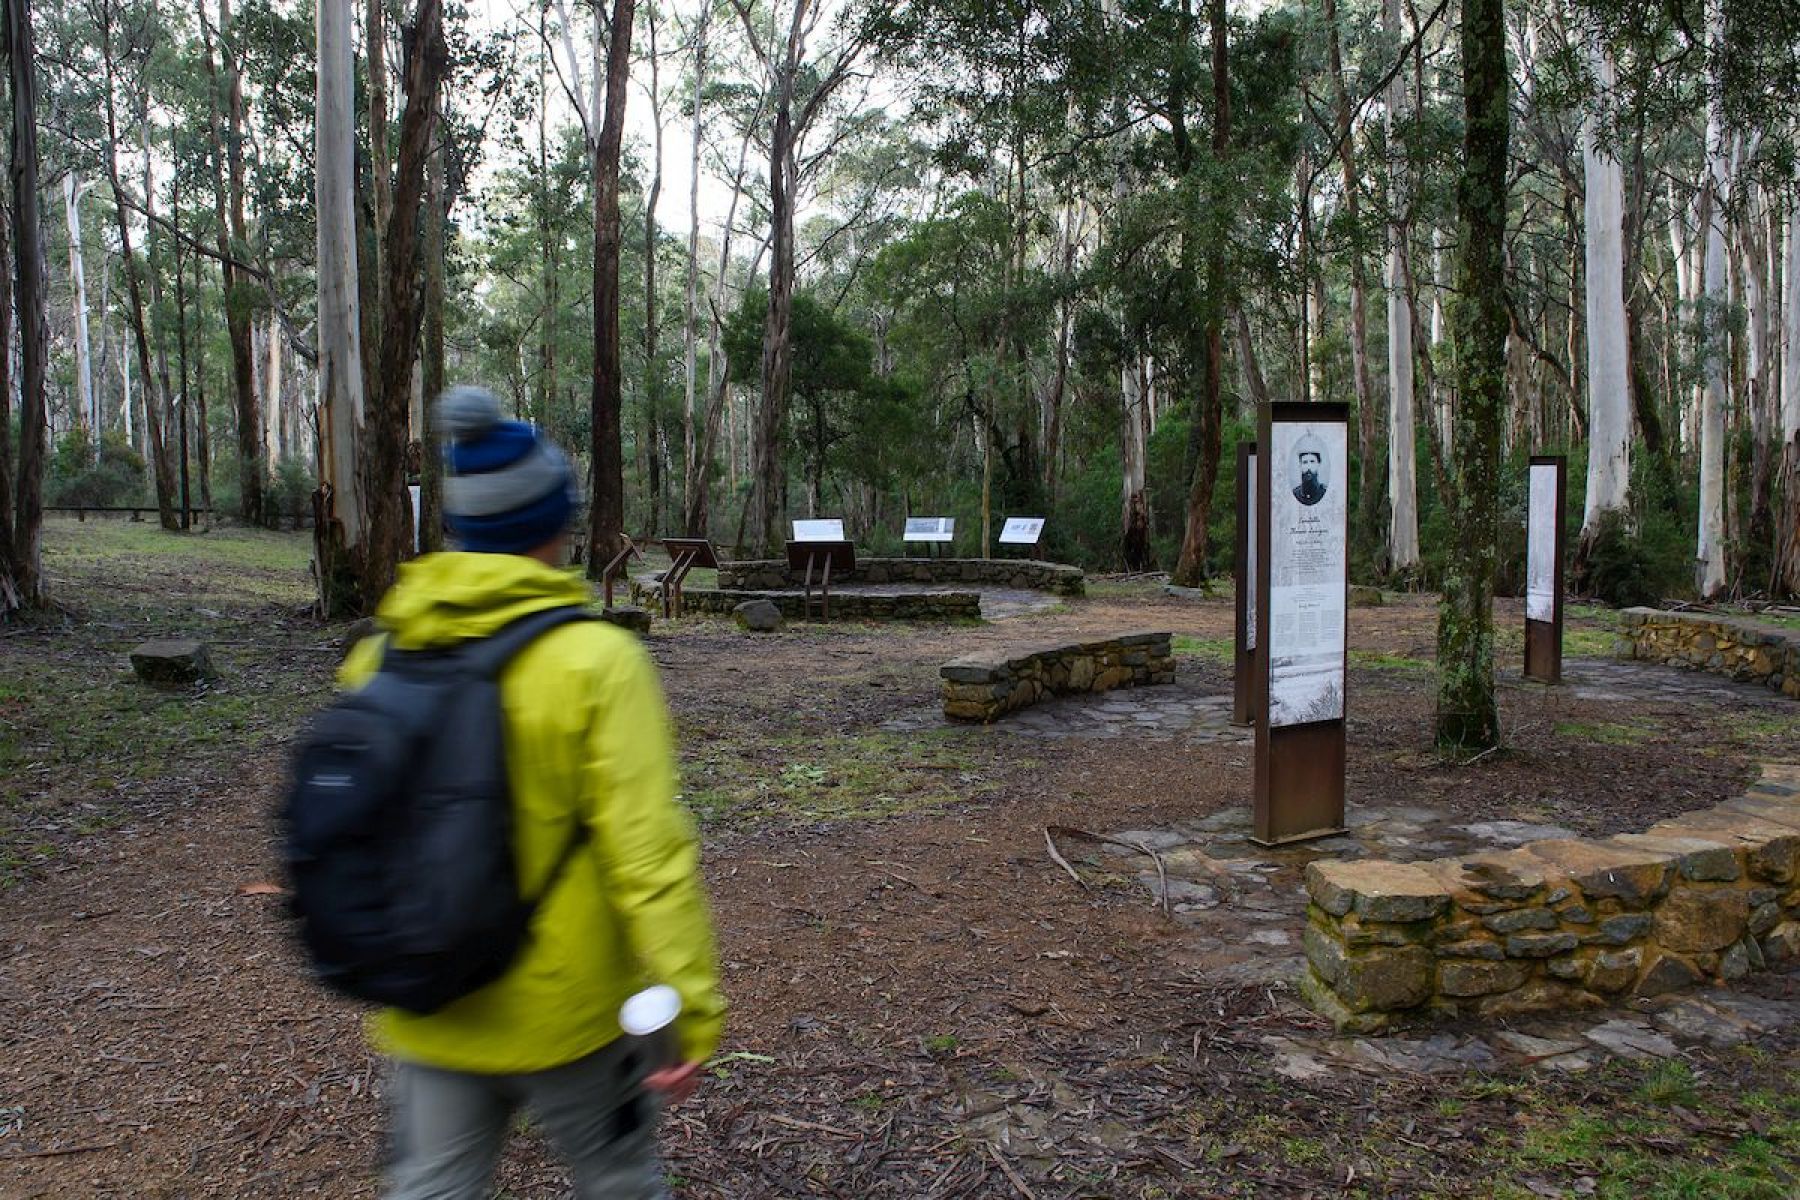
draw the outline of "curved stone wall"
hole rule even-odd
[[[1672,612],[1650,608],[1631,608],[1619,614],[1625,647],[1632,658],[1707,671],[1742,681],[1760,682],[1790,697],[1800,698],[1800,634],[1746,620],[1705,613]]]
[[[1101,692],[1124,686],[1172,682],[1175,668],[1169,632],[1146,632],[1081,643],[966,656],[946,663],[940,668],[943,711],[951,719],[987,722],[1052,695]]]
[[[833,582],[867,584],[919,584],[943,586],[970,585],[1040,590],[1069,597],[1084,594],[1084,572],[1075,566],[1026,560],[984,559],[860,558],[854,572],[833,576]],[[803,578],[789,570],[784,560],[748,560],[722,563],[717,571],[720,589],[781,590],[803,586]]]
[[[1800,766],[1772,765],[1746,795],[1630,834],[1599,840],[1568,839],[1534,842],[1516,850],[1415,863],[1319,860],[1307,866],[1308,920],[1304,941],[1308,967],[1301,985],[1311,1004],[1343,1029],[1371,1031],[1402,1019],[1463,1013],[1494,1016],[1544,1009],[1594,1007],[1630,995],[1656,995],[1716,980],[1733,980],[1800,953]]]
[[[951,591],[884,593],[860,591],[842,592],[833,590],[829,607],[832,620],[918,620],[923,621],[980,620],[980,593]],[[764,598],[775,604],[790,621],[804,619],[804,595],[798,591],[774,591],[731,589],[704,589],[685,587],[681,593],[685,612],[731,615],[739,603]],[[660,611],[661,593],[655,586],[633,581],[631,587],[632,603]]]

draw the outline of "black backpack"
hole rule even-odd
[[[505,665],[537,637],[563,624],[592,618],[581,608],[563,607],[526,615],[490,637],[438,651],[386,650],[378,672],[359,690],[344,695],[320,714],[298,747],[293,781],[282,816],[292,909],[320,981],[346,996],[428,1014],[502,976],[522,948],[535,910],[586,837],[584,824],[564,849],[538,898],[521,897],[514,858],[512,806],[498,678]]]

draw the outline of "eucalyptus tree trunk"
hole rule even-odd
[[[697,387],[698,307],[700,267],[699,256],[699,185],[704,126],[703,100],[707,65],[707,43],[713,0],[701,0],[694,42],[694,80],[689,199],[690,221],[683,330],[684,395],[683,402],[683,531],[690,537],[707,537],[705,497],[695,498],[696,489],[705,490],[705,473],[698,460],[703,436],[700,425],[701,415],[696,406]]]
[[[1784,350],[1782,373],[1780,434],[1782,450],[1782,491],[1773,592],[1791,598],[1800,596],[1800,196],[1789,203],[1784,274],[1786,294],[1783,306]]]
[[[247,292],[248,282],[239,266],[237,255],[247,249],[247,228],[244,212],[245,171],[243,82],[240,56],[236,53],[229,0],[218,0],[218,40],[225,78],[221,80],[214,59],[211,28],[201,0],[197,4],[210,88],[209,128],[212,150],[216,225],[222,287],[225,293],[224,316],[231,351],[240,487],[240,517],[253,522],[261,519],[264,449],[265,441],[255,384],[256,369]]]
[[[1389,571],[1401,574],[1416,572],[1420,559],[1417,507],[1413,318],[1408,257],[1407,196],[1403,157],[1390,151],[1391,209],[1387,271],[1387,310],[1389,339],[1388,474],[1389,522],[1387,542]],[[1397,71],[1387,90],[1386,121],[1389,146],[1396,145],[1400,112],[1406,101],[1405,73]],[[1383,0],[1384,28],[1397,45],[1402,35],[1400,0]]]
[[[1729,299],[1725,228],[1729,181],[1722,102],[1714,88],[1709,91],[1706,143],[1707,175],[1701,208],[1705,247],[1702,281],[1704,323],[1703,372],[1705,391],[1700,424],[1701,463],[1695,588],[1703,601],[1715,598],[1726,588],[1725,523],[1726,418],[1729,405],[1724,331]],[[1707,0],[1707,42],[1717,50],[1724,36],[1721,0]]]
[[[1463,0],[1461,29],[1465,122],[1462,178],[1458,191],[1461,251],[1452,320],[1458,397],[1454,441],[1457,486],[1450,492],[1450,527],[1458,532],[1449,543],[1438,625],[1436,738],[1442,746],[1481,750],[1498,744],[1499,726],[1494,683],[1492,605],[1495,573],[1501,424],[1506,398],[1505,360],[1509,321],[1505,296],[1505,242],[1510,122],[1504,0]]]
[[[604,115],[593,148],[594,188],[594,254],[593,271],[594,323],[591,406],[593,483],[586,567],[589,577],[596,579],[622,546],[624,510],[621,417],[622,383],[619,319],[621,234],[619,174],[635,0],[614,0],[604,88]]]
[[[443,549],[442,478],[439,443],[433,418],[434,401],[446,389],[445,340],[445,269],[448,196],[444,166],[449,147],[447,142],[437,145],[430,159],[424,220],[423,340],[420,367],[423,413],[414,433],[421,442],[419,536],[419,552],[432,553]]]
[[[1150,517],[1147,494],[1147,425],[1145,410],[1147,401],[1144,374],[1145,361],[1141,355],[1132,352],[1120,367],[1121,405],[1122,501],[1122,561],[1127,571],[1147,571],[1153,562],[1150,541]]]
[[[380,291],[383,304],[378,376],[380,393],[373,398],[365,424],[364,497],[368,510],[367,547],[361,581],[365,607],[372,607],[393,583],[398,563],[412,553],[412,512],[405,471],[411,397],[420,336],[420,223],[427,163],[432,154],[440,90],[451,60],[444,35],[441,0],[420,0],[409,33],[404,71],[405,101],[400,123],[395,178],[388,220],[381,238],[387,279]]]
[[[1327,25],[1329,67],[1336,122],[1335,134],[1343,188],[1343,215],[1352,237],[1347,249],[1350,279],[1350,343],[1357,414],[1358,457],[1362,465],[1356,520],[1365,532],[1374,535],[1379,501],[1383,491],[1378,477],[1378,429],[1376,403],[1369,369],[1366,306],[1366,272],[1361,242],[1359,189],[1361,182],[1355,155],[1353,116],[1342,61],[1340,24],[1337,0],[1323,0],[1323,16]]]
[[[42,480],[47,446],[46,395],[48,340],[45,293],[46,283],[38,178],[36,54],[28,0],[4,0],[11,125],[8,171],[11,187],[11,221],[15,237],[13,261],[20,344],[19,441],[15,451],[10,444],[10,371],[0,370],[0,424],[9,430],[0,439],[0,490],[7,490],[10,498],[0,501],[0,617],[23,607],[41,607],[49,598],[41,564]],[[0,358],[11,344],[9,313],[0,305]]]
[[[1608,50],[1595,40],[1586,47],[1598,90],[1597,112],[1588,113],[1582,124],[1581,142],[1584,170],[1585,218],[1586,353],[1588,394],[1588,465],[1579,561],[1585,564],[1604,515],[1627,508],[1632,427],[1623,255],[1623,174],[1620,162],[1606,141],[1612,136],[1612,97],[1616,83],[1614,65]]]
[[[1771,252],[1771,233],[1766,192],[1752,180],[1747,188],[1736,239],[1739,255],[1738,276],[1742,283],[1745,318],[1742,334],[1745,363],[1743,400],[1748,411],[1751,441],[1750,510],[1742,539],[1747,546],[1774,545],[1773,470],[1778,402],[1774,394],[1775,356],[1770,353],[1771,329],[1770,299],[1775,287],[1769,276],[1775,255]]]
[[[665,438],[662,430],[661,397],[662,375],[655,364],[660,340],[656,296],[656,249],[658,237],[656,210],[662,188],[664,138],[660,86],[657,15],[653,0],[645,12],[650,76],[648,91],[652,122],[652,177],[645,204],[644,231],[644,369],[643,392],[646,436],[644,448],[648,462],[647,487],[650,494],[649,536],[660,535],[665,486],[663,464]]]
[[[770,140],[770,166],[771,260],[761,368],[761,391],[751,427],[752,508],[750,542],[758,553],[774,554],[782,543],[780,521],[785,493],[785,478],[781,456],[781,434],[791,381],[791,326],[795,278],[794,213],[798,175],[795,147],[794,102],[803,31],[809,6],[808,0],[795,0],[788,36],[779,53],[773,90],[775,107]]]
[[[74,323],[73,335],[76,361],[76,402],[79,419],[86,425],[88,439],[97,447],[102,439],[97,408],[90,346],[89,307],[84,264],[79,202],[85,191],[71,172],[64,176],[63,188],[68,235]]]
[[[316,169],[320,487],[314,498],[315,579],[320,591],[320,612],[328,618],[354,613],[363,606],[358,579],[360,560],[366,556],[366,512],[362,490],[359,448],[364,402],[355,216],[354,64],[351,37],[351,0],[319,0],[316,6],[317,76],[315,155]]]

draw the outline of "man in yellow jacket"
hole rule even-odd
[[[519,653],[500,678],[520,888],[525,896],[543,895],[526,944],[504,977],[426,1016],[386,1009],[370,1023],[376,1046],[395,1060],[391,1084],[395,1152],[388,1200],[482,1200],[514,1111],[525,1107],[572,1166],[581,1200],[639,1200],[666,1196],[654,1143],[655,1098],[684,1099],[720,1036],[723,1008],[694,832],[675,799],[676,773],[668,718],[652,662],[634,636],[608,625],[586,621],[556,627]],[[533,612],[589,602],[587,586],[563,569],[576,486],[566,458],[532,426],[503,420],[496,398],[481,389],[457,388],[439,402],[439,427],[447,438],[444,513],[461,550],[427,556],[405,566],[377,612],[385,636],[362,643],[343,667],[342,682],[355,687],[376,672],[387,639],[399,649],[434,649],[484,637]],[[618,1023],[622,1001],[652,982],[674,987],[682,999],[675,1064],[653,1065]],[[584,826],[587,841],[558,875],[557,860]]]

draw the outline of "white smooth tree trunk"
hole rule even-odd
[[[1597,110],[1584,118],[1581,129],[1585,200],[1585,259],[1588,409],[1588,467],[1582,531],[1583,539],[1592,538],[1604,513],[1624,509],[1627,504],[1632,420],[1629,386],[1623,247],[1623,175],[1620,162],[1606,144],[1616,72],[1607,48],[1590,41],[1587,54],[1598,87]]]
[[[332,487],[335,516],[343,525],[347,548],[361,543],[363,519],[357,467],[357,442],[364,415],[354,204],[354,82],[350,0],[319,0],[317,11],[316,167],[318,326],[322,479]]]
[[[1405,215],[1407,200],[1402,158],[1390,150],[1392,193],[1390,200],[1389,249],[1386,273],[1389,344],[1389,397],[1388,416],[1389,568],[1395,572],[1410,572],[1420,561],[1418,526],[1415,439],[1415,391],[1412,302],[1410,296]],[[1399,111],[1405,102],[1406,86],[1399,71],[1387,89],[1385,120],[1390,148],[1396,144]],[[1383,25],[1396,45],[1401,39],[1400,0],[1384,0]]]
[[[283,353],[283,340],[276,319],[271,315],[266,328],[266,361],[263,416],[265,428],[264,442],[271,478],[287,451],[282,423]]]
[[[1795,453],[1794,445],[1800,437],[1800,196],[1796,196],[1789,209],[1787,225],[1785,263],[1785,300],[1783,313],[1784,337],[1785,344],[1782,370],[1781,407],[1781,436],[1791,453]],[[1795,182],[1800,183],[1800,169]]]
[[[1725,228],[1729,181],[1722,104],[1714,87],[1709,105],[1706,132],[1707,176],[1702,204],[1705,248],[1702,272],[1706,338],[1703,372],[1705,390],[1700,423],[1701,465],[1695,587],[1703,600],[1717,597],[1726,587],[1725,534],[1725,447],[1728,400],[1723,331],[1729,301]],[[1707,38],[1714,47],[1721,43],[1723,26],[1721,0],[1707,0]]]
[[[683,333],[684,387],[683,428],[683,460],[684,464],[683,497],[685,534],[704,537],[706,531],[693,529],[687,519],[697,511],[691,496],[695,489],[704,485],[698,459],[702,437],[696,422],[700,217],[699,208],[699,187],[704,126],[703,96],[707,62],[707,37],[713,0],[702,0],[695,34],[693,106],[689,196],[690,224]]]
[[[78,419],[85,422],[88,436],[97,447],[101,437],[101,427],[97,408],[90,343],[89,310],[83,256],[79,205],[83,191],[72,172],[64,176],[63,187],[70,248],[70,265],[75,326],[74,333],[77,376],[76,406]]]

